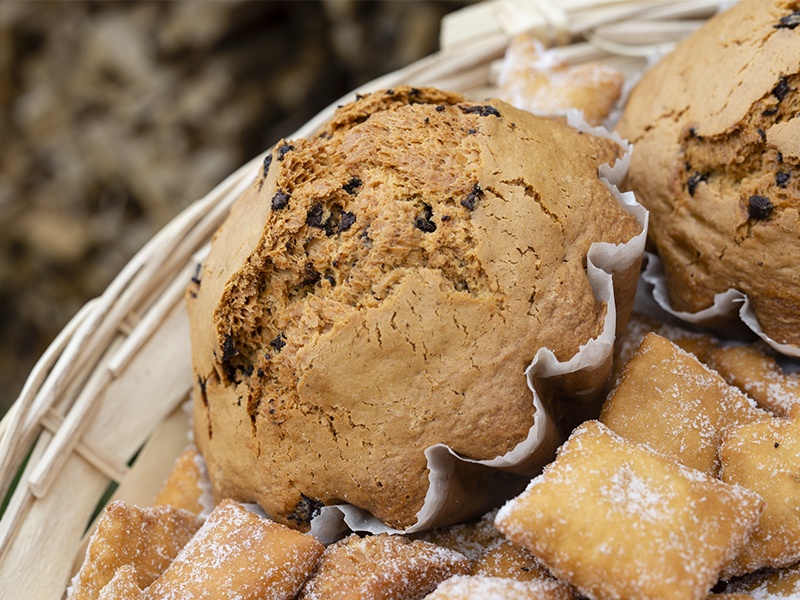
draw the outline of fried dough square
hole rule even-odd
[[[615,387],[602,407],[600,421],[621,436],[632,441],[645,444],[687,466],[715,476],[719,473],[718,449],[726,430],[733,426],[771,417],[767,413],[758,410],[744,394],[729,385],[716,373],[698,361],[696,357],[660,335],[648,332],[632,357],[625,366]]]
[[[505,537],[494,527],[494,521],[497,513],[496,509],[484,515],[478,520],[452,525],[412,534],[406,537],[412,539],[426,541],[460,553],[467,557],[471,561],[477,561],[493,548],[504,541]]]
[[[313,569],[324,548],[315,538],[271,521],[248,510],[242,505],[230,500],[225,500],[216,506],[206,521],[164,572],[145,592],[152,600],[190,598],[194,600],[226,598],[236,598],[240,600],[255,600],[265,598],[290,600],[294,597]]]
[[[111,581],[117,571],[128,564],[135,572],[134,582],[140,588],[146,588],[166,569],[172,560],[200,527],[203,521],[187,511],[169,506],[143,508],[127,504],[121,501],[115,501],[108,504],[103,511],[88,545],[85,559],[79,571],[73,580],[68,596],[69,600],[82,600],[97,599],[103,587]]]
[[[624,330],[617,340],[616,345],[617,349],[614,362],[613,375],[615,379],[624,366],[636,351],[647,333],[655,333],[668,339],[683,349],[693,354],[703,363],[707,363],[707,357],[717,346],[718,340],[708,334],[691,331],[676,325],[657,320],[635,312],[631,316]]]
[[[508,502],[498,513],[496,525],[510,540],[527,548],[559,579],[570,584],[589,597],[625,597],[696,600],[709,591],[723,568],[743,547],[747,534],[755,525],[764,505],[759,496],[750,490],[725,483],[688,468],[640,444],[622,438],[596,420],[579,425],[559,451],[556,459],[516,498]]]
[[[168,505],[183,509],[198,515],[209,512],[208,507],[212,503],[204,500],[211,497],[210,485],[203,460],[195,446],[189,445],[177,458],[164,485],[153,500],[155,505]]]
[[[371,535],[364,537],[353,534],[327,547],[314,574],[307,582],[299,596],[300,600],[410,600],[422,597],[452,575],[469,573],[470,561],[460,553],[420,540],[411,540],[402,536],[386,534]]]
[[[144,600],[145,596],[143,590],[136,584],[136,569],[131,565],[125,565],[116,571],[109,583],[104,586],[100,592],[97,600]]]
[[[759,347],[755,345],[744,346],[743,345],[715,347],[709,354],[707,363],[722,375],[728,383],[737,387],[754,399],[758,406],[779,417],[788,416],[792,406],[800,402],[800,372],[788,373],[784,371],[775,359]]]
[[[723,481],[743,486],[756,492],[766,501],[765,509],[746,546],[724,573],[725,577],[740,575],[765,567],[782,568],[800,561],[800,405],[796,405],[792,411],[790,419],[773,419],[741,426],[731,431],[720,449]]]
[[[507,600],[572,600],[576,597],[570,588],[554,579],[530,581],[520,581],[500,577],[480,576],[454,576],[440,584],[435,591],[426,596],[424,600],[472,600],[476,599]]]
[[[569,65],[564,58],[552,51],[546,51],[542,44],[532,36],[521,35],[512,39],[505,57],[499,78],[499,97],[516,106],[538,114],[563,115],[567,109],[578,109],[583,113],[587,122],[593,125],[599,125],[607,118],[620,97],[624,80],[623,74],[607,65],[599,63]]]
[[[550,573],[546,570],[526,548],[504,539],[490,549],[473,564],[471,574],[492,577],[501,577],[524,581],[530,581],[540,579],[554,579]]]

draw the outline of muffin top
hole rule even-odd
[[[712,305],[715,295],[734,288],[748,295],[763,331],[775,341],[800,346],[800,270],[796,267],[800,245],[800,120],[795,116],[800,110],[800,29],[800,2],[783,0],[745,0],[713,18],[647,73],[632,91],[618,129],[635,146],[628,183],[651,214],[649,234],[663,260],[671,304],[678,311],[697,312]]]
[[[303,529],[320,505],[347,503],[363,508],[394,528],[413,525],[429,486],[425,449],[442,442],[462,457],[480,460],[501,456],[527,437],[536,413],[524,373],[539,348],[548,348],[565,361],[602,330],[608,306],[596,300],[586,273],[587,253],[593,242],[625,243],[642,229],[597,176],[598,166],[614,162],[622,151],[615,142],[581,133],[557,121],[539,118],[498,101],[475,103],[439,90],[404,87],[371,94],[343,107],[312,138],[279,142],[268,156],[262,172],[217,233],[197,283],[190,287],[188,297],[195,374],[195,436],[205,457],[216,495],[258,502],[271,518]]]

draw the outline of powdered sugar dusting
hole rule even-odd
[[[727,485],[698,471],[683,466],[643,446],[624,439],[598,422],[587,422],[579,427],[561,449],[556,460],[523,493],[500,510],[496,523],[511,541],[525,546],[558,578],[568,582],[590,597],[700,598],[716,581],[721,569],[739,550],[758,517],[763,504],[757,495],[741,487]]]
[[[665,521],[673,518],[671,504],[674,500],[674,494],[669,490],[660,489],[650,484],[645,478],[641,477],[628,465],[622,465],[611,477],[605,486],[600,488],[599,493],[612,506],[613,510],[637,516],[648,523],[656,523]]]
[[[206,522],[185,547],[165,572],[147,591],[150,597],[166,600],[216,598],[247,599],[276,598],[293,598],[310,572],[323,550],[322,546],[311,537],[264,519],[232,501],[223,501],[213,511]]]
[[[435,592],[425,598],[428,600],[448,600],[473,598],[483,600],[567,600],[573,597],[569,588],[563,584],[554,580],[537,580],[528,582],[516,581],[511,579],[496,577],[474,576],[454,576],[439,585]]]
[[[421,598],[450,576],[469,573],[470,564],[468,559],[457,552],[426,542],[389,534],[370,535],[362,538],[354,534],[327,547],[315,574],[304,586],[299,598],[303,600],[323,600],[336,597],[371,598]]]

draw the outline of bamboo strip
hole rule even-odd
[[[83,457],[85,460],[112,481],[117,482],[121,482],[127,474],[129,469],[126,465],[109,459],[99,451],[93,448],[83,441],[78,441],[75,447],[76,453]],[[42,425],[45,430],[52,434],[56,432],[63,424],[63,418],[51,409],[42,420]]]
[[[37,406],[35,390],[42,385],[53,365],[81,323],[93,308],[93,302],[91,301],[82,307],[59,334],[34,367],[17,400],[0,424],[0,497],[5,497],[12,478],[11,474],[18,469],[27,450],[32,444],[36,432],[33,427],[27,425],[29,420],[35,423],[39,422],[46,411]]]
[[[70,451],[78,442],[82,433],[88,424],[87,415],[97,409],[98,402],[103,396],[111,381],[110,373],[105,369],[100,369],[94,371],[61,424],[28,478],[27,482],[32,494],[38,498],[42,498],[49,490],[52,479],[65,463],[71,455]],[[119,345],[119,340],[115,340],[114,346]]]
[[[11,548],[11,543],[14,539],[28,512],[32,504],[33,497],[28,487],[24,483],[27,476],[33,468],[52,437],[49,432],[43,432],[32,448],[29,460],[21,475],[21,484],[17,486],[9,501],[0,523],[0,573],[2,573],[2,566],[5,562],[7,554]],[[19,552],[27,551],[20,547],[19,541],[14,547]]]

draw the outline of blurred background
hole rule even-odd
[[[437,50],[440,18],[472,1],[384,0],[122,2],[73,0],[69,2],[0,1],[0,417],[13,403],[33,365],[59,331],[87,300],[100,294],[138,249],[176,214],[211,189],[235,169],[299,127],[314,114],[355,87]]]

